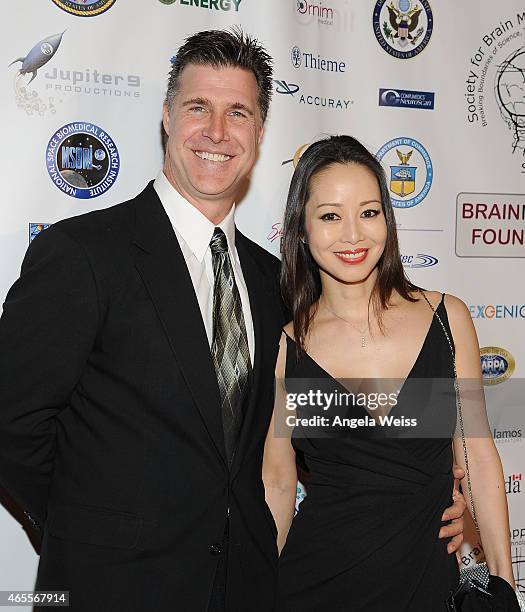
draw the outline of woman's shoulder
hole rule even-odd
[[[472,320],[469,308],[463,300],[456,296],[451,294],[445,293],[444,296],[444,302],[448,317],[452,326],[454,323],[462,324],[468,321],[470,324]]]
[[[418,300],[426,298],[435,310],[443,300],[449,317],[463,319],[466,315],[470,320],[470,312],[465,302],[455,295],[441,291],[422,289],[421,290],[412,292],[410,296]]]
[[[435,311],[443,300],[447,316],[452,331],[455,335],[462,330],[473,327],[472,319],[470,314],[470,310],[464,301],[458,297],[452,294],[439,291],[424,290],[423,293],[432,306]]]

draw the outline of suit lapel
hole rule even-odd
[[[177,362],[207,429],[222,459],[226,462],[220,408],[220,396],[206,333],[200,310],[188,269],[170,221],[151,183],[136,199],[136,225],[133,246],[135,264],[154,304]]]

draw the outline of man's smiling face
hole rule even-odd
[[[179,85],[171,110],[164,106],[163,123],[168,137],[164,169],[167,178],[180,193],[207,216],[215,216],[217,212],[229,209],[234,201],[240,186],[253,168],[257,155],[258,145],[263,133],[263,128],[257,101],[257,84],[253,72],[236,67],[215,67],[207,65],[188,64],[181,73]]]

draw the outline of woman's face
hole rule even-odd
[[[353,283],[365,281],[375,269],[385,247],[387,235],[387,227],[382,208],[380,188],[376,177],[365,166],[355,163],[343,164],[337,163],[327,167],[312,177],[310,185],[310,195],[305,207],[305,231],[309,249],[323,276],[323,272],[342,282]]]

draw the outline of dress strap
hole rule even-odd
[[[450,326],[448,319],[448,316],[444,302],[445,293],[442,293],[441,301],[436,308],[432,305],[425,294],[423,290],[419,289],[420,292],[427,303],[433,312],[434,316],[442,327],[453,354],[455,353],[455,347]],[[442,312],[440,317],[440,315],[438,311]]]
[[[282,328],[282,331],[287,338],[291,340],[293,340],[293,338],[291,338],[287,332],[286,332],[284,328]]]
[[[444,305],[444,301],[445,293],[442,293],[442,296],[440,302],[437,307],[438,308],[434,308],[434,307],[428,299],[424,291],[420,289],[421,290],[419,290],[425,300],[433,312],[435,314],[440,306]]]

